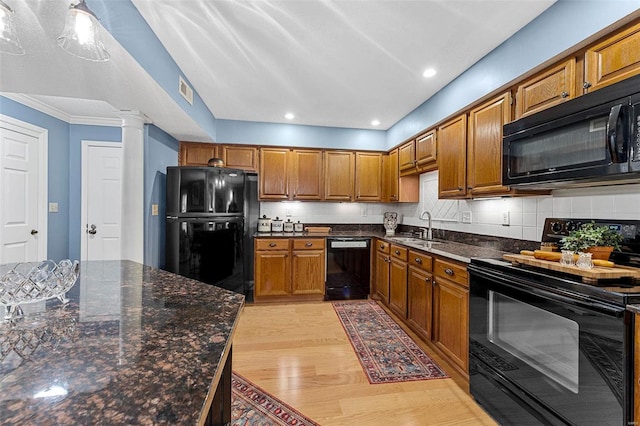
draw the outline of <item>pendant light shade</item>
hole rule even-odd
[[[82,0],[76,5],[71,4],[68,11],[63,32],[57,39],[59,45],[68,52],[74,55],[87,60],[99,62],[104,62],[109,60],[110,56],[104,47],[99,34],[100,28],[96,15],[85,5],[85,0]]]
[[[0,0],[0,52],[16,55],[23,55],[25,52],[17,36],[16,29],[13,20],[13,11],[7,4]]]

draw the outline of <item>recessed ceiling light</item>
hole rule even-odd
[[[427,68],[423,73],[423,77],[428,78],[432,77],[436,75],[436,70],[432,68]]]
[[[371,125],[376,126],[380,125],[380,121],[378,120],[372,120],[371,123]]]
[[[286,113],[285,116],[286,119],[291,120],[295,118],[295,115],[292,113]]]

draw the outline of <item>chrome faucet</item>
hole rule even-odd
[[[432,232],[432,216],[430,212],[428,211],[423,211],[420,215],[419,219],[421,220],[425,220],[424,217],[426,214],[428,218],[428,229],[420,228],[426,231],[426,236],[424,232],[423,235],[423,239],[430,241],[433,239]]]

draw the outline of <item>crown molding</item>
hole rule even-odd
[[[71,124],[116,127],[122,127],[122,120],[118,118],[112,118],[71,115],[61,110],[32,97],[24,94],[6,93],[0,93],[5,97],[15,101],[40,112]]]

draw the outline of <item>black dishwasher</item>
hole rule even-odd
[[[370,292],[370,238],[362,237],[345,237],[341,238],[327,238],[327,246],[325,300],[367,299]]]

